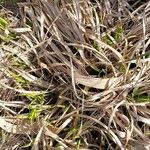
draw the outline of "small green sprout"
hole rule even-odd
[[[34,93],[26,94],[27,98],[29,98],[31,100],[32,104],[43,104],[45,96],[45,94],[43,93],[39,94],[32,92]]]
[[[116,42],[120,41],[122,37],[123,30],[122,26],[117,26],[115,31],[114,34],[114,38]]]
[[[9,24],[7,20],[7,19],[0,17],[0,38],[2,41],[9,42],[11,40],[11,36],[9,34],[8,28]]]
[[[42,109],[43,103],[44,105],[45,94],[43,93],[39,94],[38,92],[38,94],[33,92],[33,93],[24,94],[24,93],[19,95],[24,96],[26,96],[31,102],[28,106],[27,108],[29,109],[29,112],[27,116],[25,117],[28,118],[31,122],[32,123],[37,119],[44,107]]]
[[[27,85],[27,81],[20,75],[16,74],[17,73],[11,72],[9,71],[10,76],[14,79],[18,86],[23,87],[25,87]]]
[[[102,41],[107,44],[111,46],[113,43],[107,34],[106,36],[102,37]]]
[[[139,89],[134,89],[130,97],[129,96],[129,100],[136,103],[149,102],[150,101],[150,97],[146,94],[141,93],[141,90]]]
[[[17,68],[22,69],[24,70],[28,68],[28,67],[23,60],[22,60],[18,57],[11,54],[7,54],[7,59],[11,62],[12,66]]]
[[[3,17],[0,17],[0,40],[5,42],[9,42],[11,40],[16,38],[16,33],[13,33],[9,31],[9,27],[10,23],[8,19]]]
[[[8,23],[7,19],[5,19],[1,17],[0,18],[0,30],[4,30],[8,27],[9,23]]]
[[[77,134],[78,128],[74,127],[75,128],[70,129],[70,132],[69,130],[65,138],[67,139],[69,137],[75,134],[76,132]]]
[[[37,119],[41,112],[41,111],[38,107],[36,108],[37,107],[33,108],[29,105],[29,107],[28,107],[30,111],[27,117],[31,122],[32,123]]]
[[[80,150],[81,140],[82,139],[78,138],[76,140],[77,143],[76,150]]]
[[[118,25],[115,30],[107,33],[106,31],[106,34],[103,38],[102,36],[102,41],[107,44],[111,46],[115,43],[111,40],[114,39],[116,43],[117,42],[118,42],[122,39],[123,29],[121,25]]]

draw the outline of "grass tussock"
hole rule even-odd
[[[101,150],[101,149],[116,150],[133,150],[150,149],[150,48],[150,3],[147,1],[143,2],[139,1],[111,0],[100,1],[96,0],[56,0],[52,1],[40,0],[29,0],[28,2],[19,4],[20,10],[20,14],[16,17],[9,11],[3,8],[0,12],[0,113],[0,149],[21,149],[46,150],[50,149],[71,150],[86,150],[90,149]]]

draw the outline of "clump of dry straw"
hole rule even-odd
[[[20,13],[16,16],[9,11],[3,8],[0,13],[0,70],[0,137],[1,141],[0,145],[0,149],[7,150],[23,149],[42,150],[54,149],[67,150],[101,150],[105,149],[112,150],[139,150],[150,149],[150,47],[150,2],[133,1],[125,0],[32,0],[28,0],[27,2],[18,4]]]

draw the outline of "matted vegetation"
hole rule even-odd
[[[9,11],[3,8],[0,12],[0,82],[0,150],[28,149],[43,150],[55,149],[59,150],[101,150],[105,149],[112,150],[139,150],[150,149],[150,48],[150,3],[147,1],[143,2],[139,1],[115,0],[107,0],[103,1],[93,0],[54,0],[53,2],[49,0],[28,0],[28,2],[19,4],[20,10],[18,17]]]

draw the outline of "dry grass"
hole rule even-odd
[[[2,150],[30,149],[35,150],[70,150],[101,150],[105,149],[112,150],[142,150],[150,148],[150,48],[150,3],[138,1],[134,2],[125,0],[107,0],[100,2],[97,0],[54,0],[54,3],[50,0],[28,0],[28,2],[19,4],[20,9],[20,13],[19,17],[15,17],[9,11],[2,9],[0,13],[0,39],[1,44],[0,49],[0,122],[0,137],[1,141],[0,146]]]

